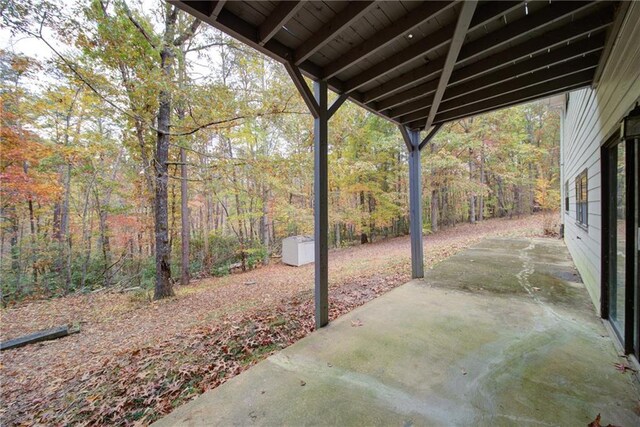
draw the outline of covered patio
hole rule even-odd
[[[184,10],[283,64],[314,119],[315,319],[318,331],[179,409],[156,424],[165,425],[586,425],[601,413],[603,425],[638,425],[638,394],[631,374],[615,364],[626,364],[603,326],[562,242],[548,239],[491,239],[425,272],[423,263],[421,154],[444,123],[597,84],[629,5],[625,2],[495,1],[311,1],[307,2],[209,1],[171,1]],[[330,119],[347,99],[396,124],[406,146],[410,183],[411,260],[413,281],[328,324],[328,154]],[[313,79],[312,91],[303,76]]]
[[[397,125],[408,152],[412,278],[421,278],[424,274],[422,234],[422,198],[421,153],[444,123],[597,84],[628,7],[626,2],[569,1],[300,1],[202,1],[168,0],[185,11],[283,64],[314,119],[314,229],[315,251],[315,320],[317,329],[328,324],[328,160],[330,119],[345,101],[349,100]],[[303,76],[313,79],[313,91],[308,85]],[[329,90],[337,94],[330,103]]]
[[[482,426],[513,425],[587,425],[600,413],[604,425],[637,426],[638,396],[630,373],[617,370],[615,364],[624,362],[602,324],[562,242],[550,239],[489,239],[426,272],[424,280],[413,280],[342,317],[321,330],[274,355],[216,389],[211,390],[158,422],[157,426],[182,425],[470,425]]]

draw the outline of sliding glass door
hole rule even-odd
[[[626,353],[634,353],[640,360],[640,327],[639,323],[640,287],[638,280],[638,261],[639,193],[638,174],[640,150],[637,145],[637,141],[621,141],[616,136],[603,148],[603,246],[603,313],[609,320],[624,347]]]
[[[610,207],[610,248],[609,299],[610,303],[609,312],[609,318],[620,338],[624,338],[626,283],[625,271],[626,259],[625,255],[626,247],[626,192],[625,143],[621,142],[611,148],[611,175],[613,182],[610,188],[613,194],[610,198],[614,205]]]

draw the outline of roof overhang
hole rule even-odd
[[[539,1],[289,1],[170,1],[185,11],[276,60],[314,80],[324,80],[332,90],[373,112],[397,124],[416,130],[592,85],[603,64],[603,57],[618,10],[627,10],[617,2],[597,1],[546,1]]]

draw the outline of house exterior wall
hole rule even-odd
[[[596,88],[587,88],[569,93],[566,109],[563,113],[563,122],[561,140],[561,172],[563,197],[561,210],[565,233],[565,242],[587,288],[597,310],[600,311],[602,226],[601,221],[602,206],[601,181],[601,147],[615,132],[619,132],[619,124],[623,117],[629,112],[640,97],[640,24],[640,2],[635,2],[630,5]],[[577,223],[576,210],[575,178],[586,169],[588,178],[588,227],[583,227]],[[564,190],[568,180],[569,210],[565,211]]]

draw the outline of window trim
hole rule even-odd
[[[586,230],[588,227],[588,193],[589,189],[588,184],[588,170],[586,167],[582,172],[577,175],[575,179],[575,201],[576,215],[575,217],[577,225]]]

